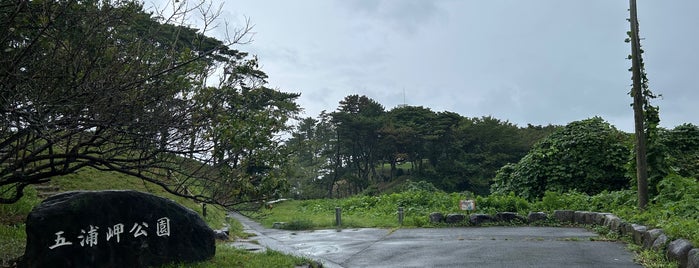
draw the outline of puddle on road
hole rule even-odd
[[[252,252],[256,252],[260,253],[264,252],[268,249],[267,248],[260,245],[259,242],[252,240],[239,240],[234,242],[228,243],[226,243],[226,245],[232,247],[245,250]]]
[[[302,253],[316,256],[320,255],[336,253],[340,251],[339,247],[335,245],[337,243],[331,242],[315,242],[311,244],[303,243],[291,245],[294,248]]]

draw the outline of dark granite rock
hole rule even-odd
[[[229,240],[229,234],[226,232],[222,230],[213,230],[214,232],[214,238],[218,240],[227,241]]]
[[[548,219],[548,215],[546,213],[542,212],[530,212],[528,215],[528,222],[531,223],[542,221],[544,221]]]
[[[691,242],[685,239],[678,239],[669,243],[667,247],[666,255],[669,261],[676,261],[681,265],[678,267],[687,267],[688,263],[688,255],[689,251],[693,248]]]
[[[479,225],[485,223],[493,222],[495,220],[492,216],[485,214],[471,214],[469,217],[469,222],[474,225]]]
[[[436,212],[434,212],[430,214],[429,217],[431,223],[440,223],[444,221],[444,216],[442,213]]]
[[[687,267],[690,268],[699,268],[699,248],[694,248],[688,252],[688,258]]]
[[[611,213],[604,213],[598,212],[593,214],[593,223],[597,225],[604,225],[605,221],[607,215],[611,215]]]
[[[597,215],[600,213],[596,212],[586,212],[584,216],[584,220],[585,224],[596,224]]]
[[[647,227],[645,226],[640,225],[636,224],[632,224],[633,231],[631,233],[634,242],[638,245],[643,245],[643,236],[647,231]]]
[[[584,216],[587,211],[574,211],[573,220],[574,223],[579,224],[584,224]]]
[[[597,213],[595,212],[591,212],[587,211],[583,213],[583,218],[582,223],[585,224],[594,224],[594,220]]]
[[[642,239],[642,245],[644,249],[648,249],[652,247],[655,241],[660,235],[664,233],[662,229],[651,229],[653,230],[649,230],[643,234]]]
[[[569,210],[555,210],[554,213],[554,218],[560,222],[573,222],[574,218],[574,213],[576,212]]]
[[[461,214],[448,214],[445,219],[445,222],[449,224],[459,223],[464,221],[466,217],[465,215]]]
[[[609,215],[605,215],[604,225],[611,230],[615,232],[620,233],[621,231],[621,224],[622,222],[620,218],[615,215],[611,214],[607,214]]]
[[[632,237],[633,235],[633,229],[634,231],[633,225],[635,225],[635,224],[624,222],[622,222],[622,235],[628,236]]]
[[[668,237],[664,234],[660,234],[655,240],[651,246],[651,249],[657,251],[664,250],[669,242],[669,237]]]
[[[45,200],[28,215],[26,223],[27,241],[24,261],[19,267],[141,267],[156,266],[173,262],[196,262],[210,259],[215,253],[214,233],[196,213],[170,200],[149,194],[132,191],[80,191],[65,193],[53,196]]]
[[[494,217],[496,221],[507,222],[518,222],[522,223],[526,222],[526,219],[516,213],[512,212],[497,212]]]

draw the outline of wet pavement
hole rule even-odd
[[[324,267],[600,267],[642,267],[633,262],[633,253],[628,251],[623,243],[590,240],[598,235],[582,228],[534,227],[472,227],[450,228],[410,228],[393,230],[373,228],[303,231],[292,231],[264,228],[259,224],[239,214],[232,215],[245,226],[245,231],[257,235],[250,238],[250,242],[240,241],[236,242],[237,246],[253,250],[263,250],[267,248],[316,260],[323,263]]]

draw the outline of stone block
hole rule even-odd
[[[679,267],[688,267],[688,255],[689,251],[693,249],[691,242],[685,239],[678,239],[669,243],[667,247],[666,254],[668,260],[672,261],[676,261],[679,263]]]
[[[228,241],[229,239],[229,234],[222,230],[214,230],[214,238],[217,240]]]
[[[621,222],[622,222],[620,218],[615,215],[611,214],[606,214],[608,215],[605,215],[604,225],[612,231],[620,233]]]
[[[661,234],[655,240],[651,246],[651,249],[657,251],[659,251],[664,250],[669,242],[669,236],[668,238],[665,234]]]
[[[225,233],[227,236],[230,235],[230,226],[228,224],[224,224],[224,225],[221,229],[221,231]]]
[[[471,214],[469,217],[469,222],[473,225],[479,225],[485,223],[493,222],[494,220],[494,218],[492,216],[484,214]]]
[[[431,223],[440,223],[444,221],[445,219],[444,215],[442,213],[438,212],[434,212],[430,214],[429,217]]]
[[[530,212],[528,215],[528,222],[531,223],[542,221],[544,221],[548,219],[548,215],[546,213],[542,212]]]
[[[605,221],[607,215],[611,215],[611,213],[607,213],[595,212],[593,216],[593,223],[597,225],[604,225]]]
[[[463,222],[466,218],[466,216],[462,214],[448,214],[446,217],[445,222],[449,224],[453,224]]]
[[[564,223],[570,223],[574,221],[574,211],[570,210],[555,210],[553,216],[557,221]]]
[[[699,248],[694,248],[688,252],[688,258],[687,267],[690,268],[699,268]]]
[[[640,225],[636,224],[632,224],[632,228],[633,230],[631,233],[631,235],[635,244],[639,245],[643,245],[643,236],[647,231],[647,227],[645,226]]]
[[[496,221],[509,222],[522,222],[522,223],[526,221],[524,218],[516,213],[512,212],[497,212],[494,217]]]
[[[573,218],[573,222],[577,224],[585,224],[585,217],[586,213],[589,213],[586,211],[575,211],[574,214]]]
[[[583,213],[583,224],[585,224],[590,225],[595,223],[594,220],[595,218],[597,213],[595,212],[591,212],[587,211]]]
[[[634,227],[632,227],[636,224],[626,223],[628,222],[622,222],[622,231],[623,229],[622,235],[628,236],[631,237],[633,236]]]
[[[642,245],[644,249],[648,249],[652,247],[655,241],[660,235],[664,234],[663,230],[661,229],[651,229],[644,233],[642,237]]]

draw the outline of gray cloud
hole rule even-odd
[[[251,18],[256,27],[255,43],[237,48],[258,55],[272,87],[303,94],[298,101],[306,110],[306,116],[317,116],[321,110],[335,110],[340,100],[349,94],[364,94],[391,108],[403,103],[403,89],[408,104],[428,107],[436,111],[448,110],[467,116],[491,115],[518,124],[562,124],[599,115],[626,132],[633,130],[633,115],[631,110],[629,61],[625,59],[630,50],[629,45],[623,42],[628,27],[628,2],[601,0],[575,1],[545,0],[536,1],[500,0],[485,1],[423,0],[338,0],[334,1],[312,0],[287,1],[257,0],[225,2],[224,19],[239,23],[243,15]],[[656,1],[639,2],[639,14],[646,66],[652,90],[665,96],[656,102],[661,108],[661,126],[670,127],[686,122],[699,124],[699,108],[695,103],[699,96],[695,77],[699,72],[699,53],[693,53],[699,37],[694,34],[699,17],[694,14],[699,8],[699,2],[692,0],[676,0],[672,4]]]
[[[413,34],[421,28],[427,27],[430,22],[438,18],[443,11],[439,5],[440,1],[404,0],[337,0],[337,4],[347,7],[349,12],[354,16],[354,19],[362,19],[367,20],[366,27],[379,26],[383,24],[387,24],[391,30],[397,31],[403,34]]]

